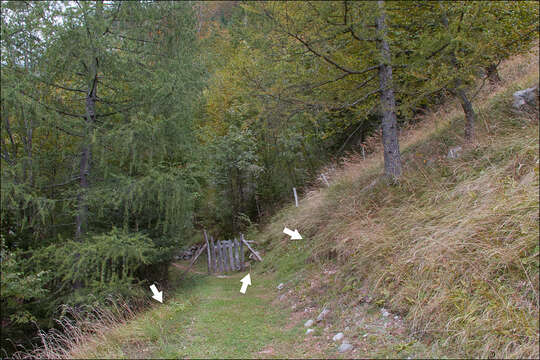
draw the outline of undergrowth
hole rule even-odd
[[[148,307],[149,301],[145,299],[133,300],[128,301],[120,297],[115,298],[110,297],[98,305],[88,305],[76,307],[65,305],[61,307],[61,316],[56,320],[56,327],[47,331],[39,330],[38,334],[41,344],[31,349],[21,349],[11,356],[15,359],[65,359],[72,358],[73,349],[82,348],[91,344],[104,342],[112,330],[123,327],[144,308]]]

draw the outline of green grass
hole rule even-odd
[[[72,355],[79,358],[101,358],[105,357],[124,358],[142,357],[149,358],[241,358],[276,356],[281,357],[295,357],[304,356],[305,347],[292,346],[303,333],[302,323],[294,324],[284,331],[289,319],[290,310],[269,304],[277,295],[274,282],[267,276],[263,277],[252,274],[252,284],[244,295],[239,292],[241,279],[246,273],[237,273],[224,278],[201,275],[189,276],[172,294],[164,293],[164,304],[155,304],[152,308],[124,326],[109,332],[106,342],[92,343],[78,350]],[[272,353],[259,354],[263,349],[273,348]],[[179,271],[173,270],[173,276],[177,276]]]

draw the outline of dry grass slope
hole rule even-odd
[[[130,303],[121,298],[109,298],[106,307],[89,305],[79,308],[64,306],[61,311],[63,315],[56,321],[57,327],[47,331],[39,330],[38,334],[41,340],[41,345],[31,349],[23,349],[11,355],[15,359],[68,359],[76,357],[78,352],[88,347],[105,342],[109,335],[115,330],[126,326],[139,312],[148,307],[149,301],[145,299]]]
[[[389,186],[377,180],[382,168],[382,156],[377,153],[364,161],[358,156],[351,156],[334,176],[331,188],[314,189],[301,201],[298,209],[290,207],[278,214],[259,236],[268,246],[266,269],[294,277],[305,267],[304,280],[309,282],[318,277],[326,282],[324,293],[311,293],[300,285],[296,288],[323,303],[333,302],[335,307],[352,306],[371,297],[379,304],[405,316],[413,334],[431,346],[431,355],[467,357],[538,358],[539,315],[538,308],[539,225],[538,220],[539,202],[538,109],[520,113],[511,108],[512,92],[538,82],[538,50],[506,61],[501,70],[502,84],[482,90],[475,104],[478,111],[477,142],[471,146],[464,146],[462,157],[455,159],[445,158],[449,148],[463,143],[463,117],[457,104],[451,103],[425,116],[421,123],[405,131],[401,140],[405,169],[403,178],[398,186]],[[288,241],[281,232],[284,225],[299,229],[305,239],[303,244]],[[337,273],[331,278],[320,275],[328,266],[337,268]]]

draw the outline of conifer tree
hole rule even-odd
[[[19,46],[14,37],[5,37],[6,65],[3,69],[6,79],[13,79],[11,91],[17,96],[13,106],[15,110],[24,103],[40,112],[40,125],[71,144],[62,148],[67,153],[62,168],[64,178],[40,185],[66,190],[69,198],[65,203],[75,211],[75,236],[80,239],[90,228],[90,223],[100,224],[99,214],[117,212],[120,205],[126,215],[151,204],[148,200],[156,197],[142,194],[135,184],[143,179],[141,175],[162,177],[159,181],[169,181],[185,187],[192,180],[182,174],[183,180],[167,180],[171,170],[179,175],[191,151],[191,119],[189,115],[199,86],[200,72],[194,65],[195,50],[194,21],[189,3],[169,3],[119,2],[107,3],[76,2],[62,5],[58,3],[32,3],[14,6],[13,16],[23,16],[21,23],[28,28],[15,29],[15,21],[8,24],[23,42],[37,41],[40,52],[31,52]],[[188,225],[190,200],[179,187],[184,200],[151,205],[161,209],[151,223]],[[124,195],[105,198],[101,195],[119,185],[119,181],[125,181]],[[13,109],[6,106],[12,102],[5,102],[3,116],[5,125],[12,120]],[[115,215],[111,219],[129,227],[140,227],[124,217]],[[33,64],[31,68],[21,68],[21,59],[27,59]],[[174,221],[169,217],[183,210],[188,211]],[[66,169],[74,169],[76,157],[78,170],[66,173]],[[7,159],[7,147],[3,147],[3,157]],[[165,162],[168,167],[156,165]],[[27,24],[35,24],[31,30]],[[35,127],[38,120],[33,118]]]
[[[254,10],[263,13],[273,23],[273,30],[290,38],[281,40],[286,52],[301,63],[308,59],[311,72],[324,77],[319,81],[313,81],[313,77],[307,79],[296,76],[297,86],[289,86],[289,94],[302,95],[305,99],[290,99],[305,109],[324,108],[331,111],[338,112],[350,109],[365,113],[377,106],[380,114],[385,158],[385,175],[392,179],[398,179],[401,174],[401,168],[392,67],[393,57],[388,38],[387,16],[384,2],[352,2],[344,1],[323,3],[276,3],[262,4]],[[318,103],[313,101],[315,93],[323,95],[325,99]],[[375,86],[375,79],[379,79],[379,85]],[[335,101],[327,101],[332,97]]]
[[[133,295],[135,278],[149,280],[166,277],[166,265],[174,255],[172,249],[177,248],[191,236],[198,185],[197,145],[194,139],[192,121],[203,79],[192,4],[183,2],[6,2],[2,2],[1,73],[1,226],[7,249],[17,261],[13,269],[30,277],[45,271],[48,275],[44,287],[51,290],[43,301],[30,311],[48,316],[62,303],[84,303],[93,295]]]
[[[467,142],[473,142],[475,135],[475,127],[476,113],[472,104],[475,96],[491,74],[483,69],[491,68],[492,74],[495,66],[511,54],[515,54],[529,50],[533,40],[538,38],[538,2],[471,2],[463,3],[447,2],[427,3],[418,1],[405,4],[401,11],[403,20],[408,13],[408,26],[420,29],[414,37],[410,37],[408,43],[409,52],[413,54],[409,57],[408,66],[411,73],[418,74],[424,80],[419,88],[423,88],[427,93],[437,89],[445,89],[459,100],[465,115],[465,138]],[[483,77],[481,85],[476,86],[476,82]]]

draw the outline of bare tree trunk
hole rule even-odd
[[[88,217],[88,207],[86,197],[89,186],[88,178],[90,173],[90,167],[91,153],[89,137],[90,130],[95,122],[96,116],[96,111],[95,107],[97,95],[97,59],[95,59],[92,66],[93,78],[91,85],[86,97],[86,129],[81,152],[80,169],[79,175],[80,177],[80,189],[77,197],[78,205],[78,212],[76,220],[76,238],[80,239],[87,229]]]
[[[476,116],[471,102],[468,98],[464,89],[462,80],[458,77],[455,81],[454,86],[454,91],[450,91],[456,94],[464,111],[466,123],[465,128],[465,138],[467,142],[473,142],[475,135],[475,124]],[[459,72],[459,66],[456,57],[453,52],[450,59],[452,64],[456,70],[456,72]],[[445,12],[443,12],[442,19],[443,26],[447,29],[449,29],[449,23],[448,18]]]
[[[379,0],[378,3],[380,14],[377,19],[377,28],[379,40],[379,47],[381,58],[381,62],[379,66],[380,97],[380,101],[382,116],[382,131],[384,155],[384,174],[393,180],[397,180],[400,176],[402,172],[398,135],[397,120],[395,110],[395,98],[393,88],[393,84],[391,60],[391,55],[386,36],[387,29],[384,8],[384,1]]]
[[[486,67],[486,71],[488,80],[491,84],[496,84],[501,82],[501,80],[500,76],[498,72],[497,63],[493,63]]]
[[[465,138],[467,142],[473,142],[475,135],[475,125],[476,115],[473,108],[472,104],[468,98],[465,91],[461,88],[456,89],[456,93],[460,101],[460,103],[464,111],[466,123],[465,128]]]

